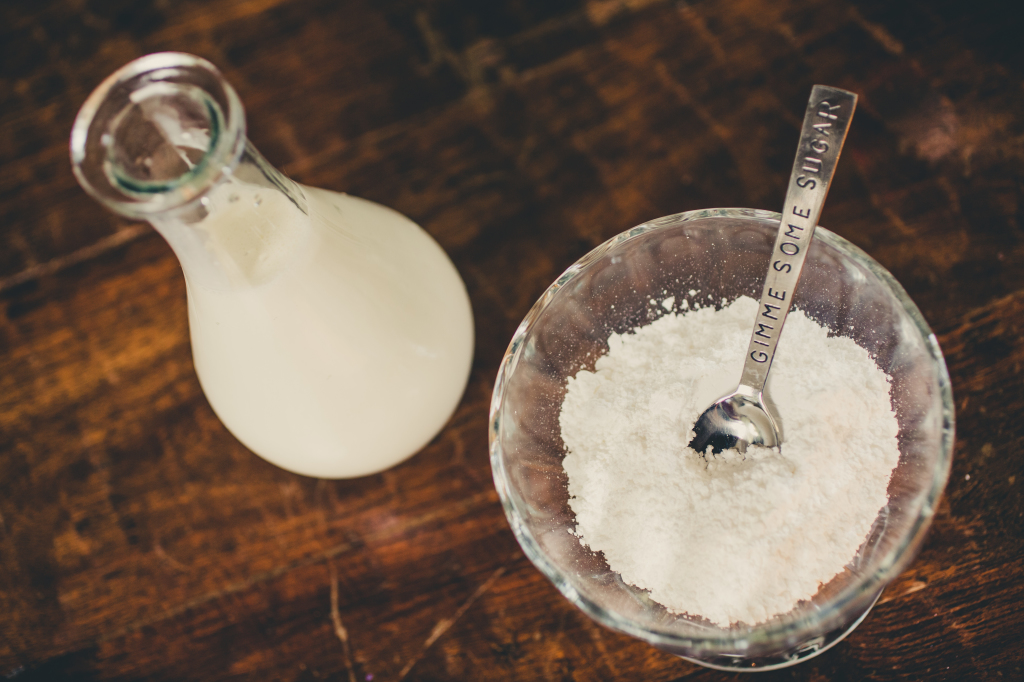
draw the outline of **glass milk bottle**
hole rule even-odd
[[[295,183],[270,166],[246,138],[244,112],[237,94],[210,62],[184,53],[158,53],[135,60],[111,75],[92,93],[77,116],[71,135],[72,164],[79,182],[93,197],[118,214],[151,222],[171,246],[184,272],[194,364],[202,387],[218,417],[239,440],[264,459],[292,472],[326,478],[354,477],[381,471],[416,453],[442,428],[460,399],[469,374],[473,345],[472,315],[465,287],[449,258],[428,234],[401,214],[370,201]]]

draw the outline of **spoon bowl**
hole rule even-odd
[[[694,427],[695,436],[688,446],[706,457],[709,446],[714,454],[733,448],[744,454],[750,445],[771,448],[780,446],[782,439],[778,422],[764,401],[763,393],[752,393],[750,389],[741,386],[738,390],[715,401],[700,417]]]

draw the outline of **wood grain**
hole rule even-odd
[[[1024,679],[1024,565],[1024,419],[1024,246],[1024,49],[996,3],[770,0],[499,0],[216,0],[4,3],[0,10],[0,628],[0,674],[18,680],[721,680],[735,676],[699,668],[596,625],[564,600],[519,551],[496,500],[487,459],[486,416],[494,375],[510,336],[534,300],[564,268],[606,238],[653,217],[710,206],[778,207],[808,90],[817,81],[859,92],[860,106],[821,223],[867,250],[902,282],[939,336],[953,381],[958,427],[953,474],[929,538],[916,562],[890,586],[869,618],[841,645],[799,667],[758,677],[765,680]],[[300,182],[348,192],[393,206],[423,225],[449,251],[469,288],[476,318],[477,351],[466,396],[446,429],[416,457],[385,473],[353,481],[317,481],[283,472],[246,451],[218,422],[199,388],[190,357],[183,282],[173,253],[148,226],[126,223],[104,212],[76,186],[67,161],[67,135],[77,108],[100,79],[137,55],[167,49],[193,52],[218,63],[246,103],[250,139],[276,165]]]

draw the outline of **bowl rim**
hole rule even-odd
[[[688,211],[653,219],[616,235],[596,247],[567,268],[539,297],[517,328],[500,363],[490,403],[488,426],[489,453],[495,487],[511,529],[527,557],[570,602],[603,625],[663,648],[712,653],[747,648],[752,645],[790,644],[803,635],[814,634],[843,625],[843,613],[860,614],[870,608],[884,587],[912,561],[922,543],[933,518],[950,473],[955,436],[955,406],[947,367],[937,340],[917,306],[898,282],[884,267],[856,245],[818,225],[814,236],[868,269],[890,288],[920,333],[936,370],[942,409],[942,427],[939,457],[920,511],[904,541],[888,552],[877,568],[860,584],[846,587],[830,605],[830,615],[815,617],[773,618],[767,622],[737,630],[735,636],[729,636],[727,629],[709,629],[708,637],[683,637],[665,628],[642,626],[603,607],[580,592],[546,556],[514,506],[503,464],[501,410],[507,385],[522,355],[525,339],[560,289],[573,280],[586,268],[617,247],[655,231],[709,218],[731,218],[760,223],[781,221],[781,213],[758,209],[740,208],[716,208]]]

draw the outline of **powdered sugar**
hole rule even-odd
[[[784,439],[781,451],[752,448],[743,457],[734,451],[703,459],[687,446],[697,417],[714,400],[735,387],[758,304],[746,296],[719,310],[709,307],[667,315],[629,334],[610,336],[608,354],[598,360],[594,372],[582,370],[569,381],[560,416],[561,435],[569,451],[563,462],[580,541],[603,554],[611,568],[671,611],[703,617],[722,626],[740,622],[752,625],[791,610],[843,570],[855,555],[887,500],[887,484],[899,457],[896,419],[890,404],[888,379],[867,353],[850,339],[833,336],[797,309],[790,313],[774,362],[768,388],[782,420]]]

